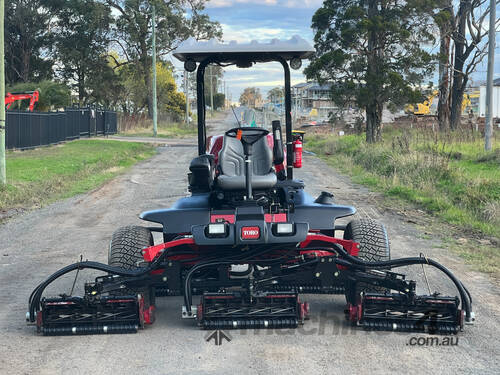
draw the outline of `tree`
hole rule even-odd
[[[117,62],[116,67],[132,63],[137,71],[137,77],[143,81],[147,96],[147,107],[149,116],[152,116],[151,61],[151,5],[155,5],[157,17],[156,21],[157,31],[156,40],[159,59],[167,54],[177,47],[179,43],[190,37],[194,37],[199,40],[222,36],[218,22],[212,22],[207,15],[202,13],[204,9],[205,0],[102,0],[111,7],[116,14],[115,21],[115,34],[112,40],[124,61]]]
[[[269,91],[267,95],[267,99],[274,103],[279,102],[277,103],[281,103],[283,101],[284,97],[284,88],[280,86],[277,86],[270,90]]]
[[[257,103],[261,101],[262,97],[259,89],[254,87],[248,87],[247,89],[246,87],[240,97],[239,101],[241,105],[245,105],[251,107],[255,107]]]
[[[70,83],[72,87],[76,89],[80,106],[86,105],[90,102],[98,102],[103,99],[99,92],[104,84],[113,78],[112,69],[108,63],[107,56],[111,18],[111,12],[108,6],[93,0],[46,0],[48,7],[57,18],[54,22],[55,38],[55,54],[57,61],[56,71],[63,80]]]
[[[157,87],[158,107],[160,112],[174,113],[181,116],[185,113],[185,94],[177,91],[177,87],[173,71],[174,66],[169,63],[157,62]]]
[[[219,109],[224,108],[225,104],[225,95],[222,93],[216,93],[213,98],[214,104],[214,108],[215,110]]]
[[[147,106],[147,91],[144,80],[140,79],[140,70],[136,68],[133,64],[127,64],[119,67],[117,71],[121,85],[116,105],[121,107],[122,111],[126,113],[136,114],[144,110]],[[157,92],[158,108],[160,112],[167,112],[182,115],[185,110],[185,97],[183,93],[178,92],[173,73],[173,66],[167,63],[157,62],[156,66],[157,70]]]
[[[215,97],[217,93],[219,85],[222,80],[224,73],[222,66],[211,64],[206,68],[204,78],[204,89],[205,101],[206,105],[211,106],[211,90],[212,94],[214,103],[214,109],[218,108],[215,102],[216,101]],[[192,83],[194,90],[192,91],[196,92],[196,76],[194,73]]]
[[[316,55],[305,71],[308,78],[314,78],[321,82],[332,81],[331,98],[340,106],[346,106],[355,103],[358,107],[366,109],[366,139],[369,143],[379,141],[383,106],[388,103],[398,105],[416,101],[420,93],[414,89],[430,71],[432,56],[420,46],[434,39],[431,31],[427,28],[420,10],[409,2],[402,0],[395,0],[391,2],[384,0],[325,0],[322,7],[313,15],[312,26],[316,33],[315,38]]]
[[[52,40],[52,35],[49,31],[49,27],[52,17],[51,13],[43,5],[43,1],[37,0],[13,0],[6,2],[7,8],[5,14],[5,57],[6,67],[5,71],[6,83],[12,85],[18,82],[28,82],[44,80],[52,78],[52,61],[49,57]]]
[[[482,11],[482,5],[486,3],[486,0],[461,0],[459,6],[456,17],[456,27],[453,34],[453,40],[455,45],[454,52],[453,79],[451,94],[451,116],[450,125],[451,129],[457,129],[460,123],[463,97],[470,75],[481,61],[487,53],[488,43],[481,43],[488,32],[488,28],[484,26],[485,20],[489,14],[489,7]],[[497,22],[500,23],[500,18]]]

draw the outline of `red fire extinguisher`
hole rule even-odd
[[[301,168],[302,166],[302,159],[303,145],[301,140],[299,136],[294,140],[293,145],[294,158],[293,167],[296,168]]]

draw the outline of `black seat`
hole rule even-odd
[[[219,165],[221,173],[217,179],[218,186],[223,190],[245,190],[245,157],[242,143],[239,139],[225,135],[223,141],[223,145],[219,155]],[[253,151],[251,157],[253,169],[251,185],[253,189],[269,189],[275,186],[277,182],[277,176],[271,168],[273,159],[272,151],[268,144],[267,137],[264,136],[253,144]]]

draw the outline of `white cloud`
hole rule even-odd
[[[283,5],[289,8],[318,8],[322,5],[323,1],[324,0],[286,0],[284,4]]]
[[[224,41],[236,41],[240,43],[245,42],[249,42],[252,40],[265,41],[269,41],[274,38],[283,39],[287,39],[296,34],[301,34],[301,30],[299,28],[295,29],[287,29],[275,27],[276,28],[258,27],[249,29],[243,27],[241,28],[226,24],[221,24],[223,31],[223,37]]]
[[[207,7],[209,8],[228,7],[239,4],[247,4],[251,3],[252,4],[273,5],[277,5],[278,1],[279,0],[211,0],[207,3]]]
[[[274,6],[278,6],[292,8],[319,8],[322,4],[324,0],[210,0],[207,4],[207,8],[214,8],[229,7],[234,6],[240,4],[261,5]]]

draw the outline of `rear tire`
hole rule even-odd
[[[146,228],[138,226],[128,226],[122,227],[115,231],[111,239],[108,257],[108,265],[129,270],[139,269],[145,266],[139,267],[137,263],[143,260],[142,250],[146,247],[154,246],[153,237],[151,231]],[[142,294],[144,298],[145,306],[148,307],[155,302],[152,300],[153,294],[150,288],[126,288],[118,291],[114,291],[115,294],[128,295],[133,295]]]
[[[369,262],[387,261],[391,259],[389,241],[386,230],[384,225],[376,221],[369,219],[356,219],[348,223],[344,232],[344,239],[354,241],[360,244],[358,257],[363,260]],[[378,287],[362,283],[358,283],[359,292],[384,292],[388,289],[382,287]]]

